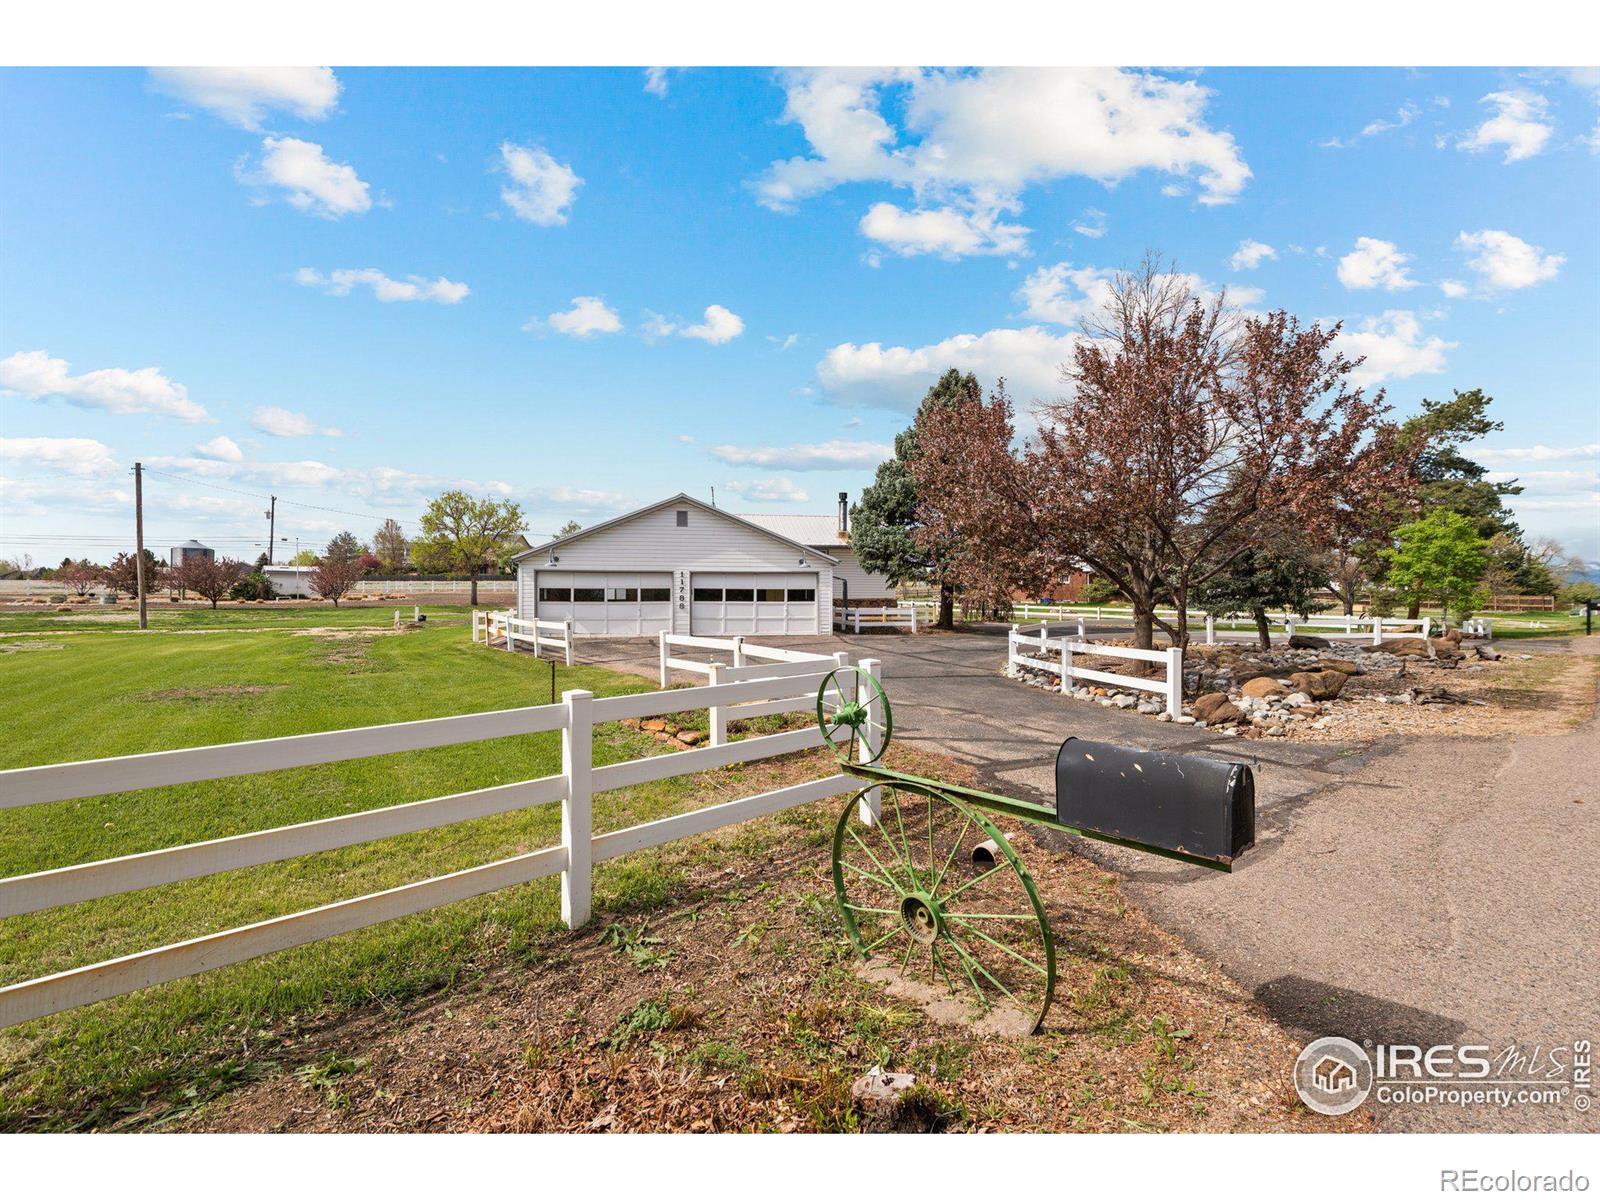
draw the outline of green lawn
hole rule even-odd
[[[547,702],[549,664],[472,645],[463,622],[395,635],[330,638],[294,633],[291,627],[367,624],[373,610],[280,612],[268,614],[286,628],[183,634],[219,615],[241,625],[256,612],[161,614],[170,632],[126,633],[94,628],[59,638],[4,636],[49,621],[46,613],[0,619],[0,768],[293,734]],[[164,1111],[183,1096],[198,1102],[269,1064],[273,1029],[320,1012],[458,983],[476,960],[534,955],[558,919],[557,881],[552,878],[0,1032],[0,1129],[103,1126],[135,1113]],[[560,735],[553,733],[0,811],[0,877],[364,810],[558,772]],[[0,921],[0,985],[502,858],[559,841],[559,805],[538,808]],[[604,795],[596,802],[596,830],[616,828],[703,803],[703,785],[690,777]],[[644,851],[596,869],[596,906],[618,910],[660,899],[672,882],[658,855]],[[557,689],[584,687],[600,695],[649,689],[646,679],[580,666],[558,668]],[[662,750],[658,743],[619,725],[596,729],[596,762],[618,761]]]
[[[206,606],[169,606],[155,602],[148,607],[148,623],[152,630],[184,630],[224,628],[262,628],[266,629],[392,625],[394,609],[399,608],[404,619],[410,619],[414,605],[407,603],[366,607],[321,605],[307,607],[271,604],[222,606],[214,610]],[[137,613],[130,609],[102,607],[98,605],[74,605],[66,612],[56,611],[60,606],[39,606],[0,611],[0,633],[59,630],[87,630],[137,632]],[[465,626],[470,619],[470,607],[422,605],[422,612],[435,622]],[[494,607],[493,603],[479,603],[480,610]]]

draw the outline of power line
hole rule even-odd
[[[269,501],[273,498],[268,494],[251,492],[172,472],[146,467],[145,471],[196,485],[251,498],[260,501]],[[380,520],[387,519],[385,514],[368,511],[360,512],[295,500],[279,498],[280,503],[313,510],[335,513],[341,515]]]

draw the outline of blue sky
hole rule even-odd
[[[949,364],[1008,379],[1018,402],[1047,399],[1105,275],[1153,249],[1249,306],[1338,320],[1401,415],[1453,388],[1486,388],[1506,428],[1479,457],[1530,485],[1515,507],[1525,527],[1600,560],[1600,71],[1326,69],[1166,71],[336,70],[332,69],[0,71],[0,556],[108,558],[131,540],[131,462],[147,462],[147,535],[158,548],[193,536],[243,558],[260,553],[262,495],[279,495],[278,534],[316,548],[344,526],[366,538],[386,515],[412,527],[426,497],[454,484],[523,501],[535,539],[571,517],[585,524],[683,489],[738,511],[829,511],[835,492],[858,493],[932,377]]]

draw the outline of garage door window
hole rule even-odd
[[[725,592],[725,599],[730,602],[754,602],[756,592],[751,588],[727,588]]]
[[[541,587],[538,592],[539,600],[543,602],[558,602],[565,603],[570,602],[572,598],[571,589],[562,587]]]
[[[606,601],[623,602],[637,602],[639,598],[638,589],[628,587],[624,588],[606,588]]]
[[[640,588],[640,601],[646,603],[669,603],[671,594],[670,588],[647,588]]]
[[[780,603],[785,601],[785,589],[781,588],[763,588],[758,590],[758,597],[761,602],[776,602]]]
[[[707,588],[695,587],[693,591],[693,599],[697,602],[721,602],[723,598],[723,590],[719,588]]]
[[[605,597],[605,589],[592,587],[573,588],[573,600],[577,603],[596,603],[603,602]]]
[[[815,601],[815,590],[810,588],[788,588],[787,593],[787,601],[792,602],[805,602],[810,603]]]

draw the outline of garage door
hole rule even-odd
[[[600,636],[651,636],[671,629],[671,582],[670,573],[580,572],[538,571],[536,616],[549,620],[573,620],[575,635]]]
[[[763,634],[813,634],[817,632],[817,577],[815,573],[696,573],[692,575],[691,632],[696,635]]]

